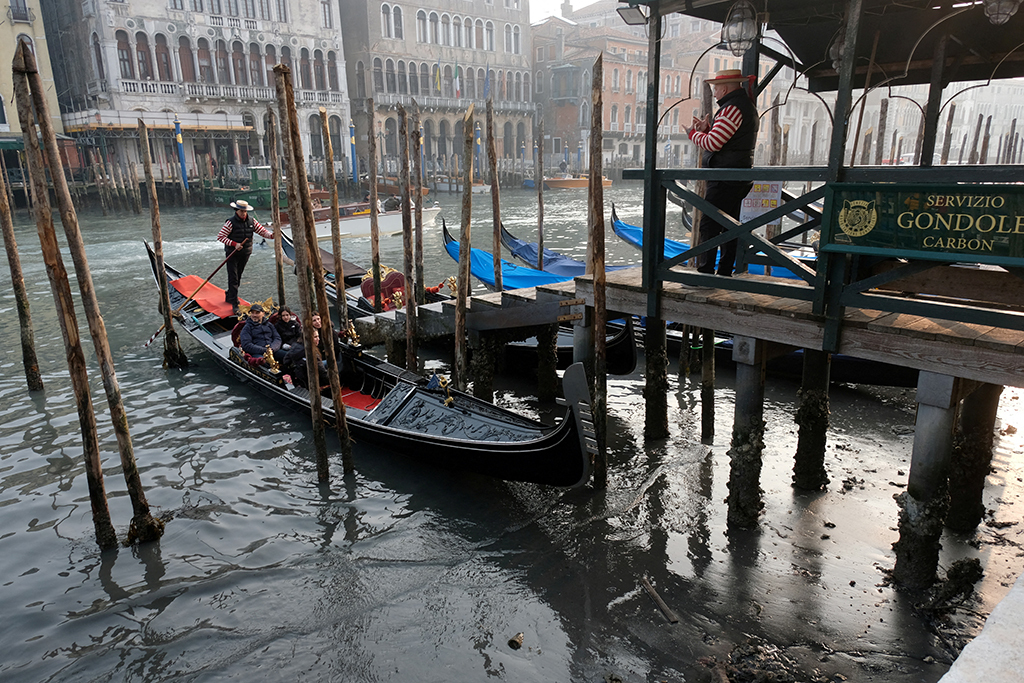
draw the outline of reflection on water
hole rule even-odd
[[[148,499],[169,522],[161,543],[100,553],[93,542],[77,418],[58,327],[33,228],[22,211],[17,227],[46,391],[30,397],[24,389],[16,312],[9,286],[0,299],[0,564],[0,637],[5,647],[0,676],[5,681],[126,680],[481,680],[486,676],[518,681],[701,679],[700,656],[721,656],[753,634],[784,648],[809,671],[883,674],[886,680],[935,681],[945,669],[946,651],[905,601],[881,584],[882,569],[891,566],[896,509],[891,497],[906,480],[911,439],[892,430],[913,425],[912,392],[836,390],[828,462],[832,484],[825,494],[798,495],[788,486],[796,431],[791,416],[796,386],[772,380],[768,389],[764,519],[760,531],[727,535],[724,526],[732,393],[730,372],[721,370],[716,439],[710,447],[699,444],[699,386],[673,379],[670,438],[645,445],[641,377],[609,380],[611,470],[609,491],[558,491],[432,470],[390,453],[356,444],[357,475],[344,478],[336,461],[331,487],[317,485],[307,415],[285,411],[226,376],[186,340],[192,366],[187,372],[164,372],[159,347],[140,348],[160,323],[142,240],[150,236],[144,218],[84,215],[82,223]],[[974,611],[986,615],[1020,569],[1021,530],[1014,526],[944,539],[943,565],[963,555],[981,557],[987,571]],[[165,254],[170,264],[206,277],[224,255],[213,238],[228,209],[164,210]],[[986,500],[998,521],[1021,519],[1022,442],[1017,434],[1000,436]],[[580,195],[548,193],[545,210],[547,244],[578,257],[585,255]],[[90,359],[111,514],[123,538],[131,514],[108,415]],[[520,237],[535,239],[534,194],[503,191],[505,225]],[[532,387],[506,375],[497,380],[498,401],[550,421],[557,410],[531,398]],[[258,247],[246,270],[241,295],[261,299],[274,292],[271,248]],[[426,280],[437,282],[456,272],[434,227],[427,229]],[[613,188],[609,194],[624,220],[640,222],[640,186]],[[638,585],[645,575],[682,620],[670,626]],[[475,203],[474,236],[489,245],[489,201]],[[608,232],[608,262],[633,262],[639,255]],[[1018,391],[1006,391],[1000,419],[1019,427]],[[401,266],[401,238],[383,239],[382,262]],[[344,257],[368,263],[369,242],[349,239]],[[457,223],[459,198],[441,195],[444,215]],[[523,631],[524,648],[512,651],[506,641]],[[961,622],[969,632],[981,622],[974,616]],[[445,371],[446,359],[434,358],[429,365]]]

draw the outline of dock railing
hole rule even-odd
[[[837,350],[846,306],[1020,331],[1024,328],[1024,185],[1018,185],[1020,166],[977,166],[843,168],[844,182],[827,182],[827,167],[762,167],[750,169],[655,169],[650,179],[640,170],[624,173],[625,178],[646,180],[643,255],[643,284],[648,296],[647,315],[658,316],[662,281],[720,288],[812,302],[812,313],[821,316],[825,325],[824,350]],[[812,189],[799,193],[784,192],[779,206],[745,223],[727,216],[685,185],[692,180],[747,180],[803,183]],[[700,210],[727,228],[725,232],[670,259],[663,257],[668,194]],[[800,279],[726,278],[677,267],[734,239],[753,260],[788,269]],[[820,229],[818,259],[814,269],[791,256],[781,244]],[[769,239],[754,232],[788,215],[806,220]],[[815,205],[825,202],[820,213]]]

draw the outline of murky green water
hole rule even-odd
[[[641,376],[610,380],[611,473],[608,492],[564,492],[427,469],[397,454],[356,446],[357,476],[344,480],[336,457],[331,487],[317,486],[308,415],[283,410],[220,372],[196,345],[185,343],[193,364],[189,372],[163,371],[160,346],[141,347],[161,322],[142,240],[150,237],[149,217],[82,215],[91,267],[110,337],[144,485],[154,509],[171,518],[160,543],[100,554],[93,541],[75,408],[50,292],[33,227],[21,210],[16,226],[46,390],[32,397],[24,389],[16,312],[6,267],[0,276],[0,633],[0,678],[6,681],[256,681],[600,681],[613,674],[623,681],[706,680],[700,657],[723,656],[749,636],[764,638],[805,672],[844,673],[852,680],[935,681],[945,672],[949,644],[974,631],[1022,568],[1020,527],[982,527],[975,536],[944,538],[943,566],[962,556],[979,556],[987,568],[978,599],[938,638],[909,603],[881,582],[892,562],[897,509],[891,496],[907,481],[914,392],[835,389],[828,466],[833,484],[821,495],[796,494],[789,486],[796,428],[791,417],[797,386],[777,379],[769,382],[764,487],[766,508],[760,533],[725,534],[725,504],[732,399],[730,370],[721,370],[716,440],[710,448],[699,445],[698,385],[673,379],[668,440],[644,444]],[[167,262],[205,277],[224,257],[215,235],[229,210],[163,208]],[[996,520],[1021,520],[1024,458],[1019,434],[1000,436],[985,499]],[[92,350],[87,343],[113,519],[123,537],[131,514]],[[583,256],[583,195],[548,193],[545,220],[550,247]],[[498,402],[550,421],[559,409],[534,401],[531,386],[510,373],[497,379]],[[272,250],[258,247],[245,273],[242,296],[261,299],[274,293]],[[534,194],[506,190],[504,219],[510,231],[532,239]],[[427,284],[439,282],[457,269],[440,247],[440,226],[427,230]],[[639,221],[642,190],[636,185],[613,188],[609,194],[625,221]],[[681,619],[669,624],[639,584],[646,576]],[[1019,425],[1018,391],[1005,392],[1000,426]],[[639,256],[608,233],[608,261],[625,264]],[[381,245],[383,263],[401,267],[401,238],[386,238]],[[349,239],[344,257],[368,263],[369,242]],[[491,204],[485,195],[475,203],[476,224],[485,227]],[[440,196],[445,216],[457,224],[458,197]],[[524,648],[512,651],[506,641],[523,631]]]

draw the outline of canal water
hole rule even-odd
[[[562,491],[430,469],[398,454],[356,444],[357,475],[345,479],[335,456],[330,487],[316,484],[309,415],[283,409],[227,376],[188,338],[189,371],[164,371],[161,345],[141,346],[161,324],[143,241],[150,238],[149,217],[81,215],[90,264],[113,350],[143,482],[156,513],[169,520],[161,542],[100,553],[93,540],[78,421],[50,290],[33,225],[21,209],[16,226],[46,390],[28,395],[22,371],[17,314],[6,267],[0,271],[0,546],[0,680],[9,681],[539,681],[701,681],[739,645],[765,669],[789,669],[798,680],[936,681],[1021,571],[1024,460],[1018,389],[1004,391],[993,467],[986,489],[987,522],[973,535],[943,537],[942,567],[962,557],[979,557],[986,571],[977,593],[960,610],[939,618],[887,586],[898,510],[892,496],[905,488],[914,422],[913,390],[835,387],[827,464],[832,484],[821,494],[796,493],[790,486],[797,385],[770,377],[766,404],[765,510],[759,532],[727,533],[725,523],[733,375],[727,367],[719,371],[716,437],[710,446],[699,442],[699,383],[671,374],[670,437],[645,444],[641,374],[609,381],[609,490]],[[206,277],[224,257],[213,237],[231,210],[163,208],[166,259],[176,268]],[[112,515],[122,539],[131,515],[91,343],[86,341]],[[580,258],[585,253],[584,194],[546,194],[547,243]],[[559,409],[536,401],[533,386],[513,371],[496,378],[497,403],[552,422]],[[502,194],[505,224],[515,235],[535,239],[535,194],[508,190]],[[274,294],[272,248],[258,246],[245,273],[241,296],[261,299]],[[426,230],[426,280],[433,285],[457,271],[441,248],[440,225]],[[640,222],[642,186],[622,184],[606,193],[625,221]],[[474,198],[478,246],[488,245],[489,197]],[[640,256],[608,231],[608,262],[634,263]],[[641,586],[646,577],[680,620],[670,624]],[[401,268],[401,238],[382,240],[382,262]],[[368,263],[368,240],[348,240],[344,257]],[[450,225],[458,225],[459,196],[438,197]],[[423,366],[444,373],[450,360],[436,353]],[[521,650],[507,644],[518,632],[524,634]],[[675,212],[669,229],[682,238]]]

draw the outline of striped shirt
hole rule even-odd
[[[700,149],[710,152],[716,152],[722,149],[723,145],[735,134],[742,122],[742,114],[739,108],[734,105],[728,105],[721,108],[715,117],[711,128],[706,132],[700,132],[695,129],[690,130],[689,138]]]
[[[234,247],[238,244],[229,238],[232,230],[232,222],[230,218],[225,222],[216,239],[228,246]],[[253,221],[254,232],[268,239],[274,239],[274,234],[265,227],[254,218]]]

